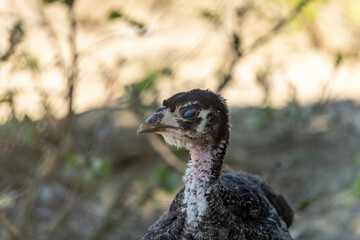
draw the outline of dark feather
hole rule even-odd
[[[158,221],[152,225],[141,239],[145,240],[162,239],[176,239],[193,240],[205,239],[252,240],[292,240],[288,230],[293,221],[294,213],[282,195],[276,193],[263,181],[259,178],[246,173],[231,173],[226,171],[222,172],[222,167],[229,141],[230,132],[229,113],[225,100],[220,96],[208,90],[195,89],[188,92],[179,93],[164,101],[162,106],[148,119],[145,126],[154,129],[158,126],[162,134],[172,134],[168,143],[174,142],[173,138],[178,138],[190,144],[189,150],[194,152],[196,164],[189,167],[190,171],[185,174],[186,183],[185,188],[179,191],[172,203],[168,212],[162,215]],[[189,119],[182,114],[190,109],[198,113]],[[202,158],[197,156],[210,156],[201,162]],[[166,125],[170,128],[169,133],[166,132]],[[166,123],[161,121],[167,119]]]

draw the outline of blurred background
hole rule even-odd
[[[169,206],[176,193],[183,185],[181,178],[189,157],[185,149],[171,149],[157,136],[136,136],[136,129],[165,99],[178,92],[196,88],[209,89],[221,93],[230,105],[232,121],[232,136],[225,168],[259,175],[285,196],[296,212],[296,219],[291,231],[295,239],[304,240],[360,239],[360,0],[195,0],[191,1],[169,0],[0,0],[0,239],[72,239],[97,240],[137,239]]]

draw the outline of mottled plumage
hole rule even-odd
[[[268,185],[260,179],[246,173],[232,173],[221,170],[229,141],[230,129],[229,112],[224,99],[220,96],[208,90],[195,89],[188,92],[179,93],[164,101],[162,106],[140,126],[139,133],[155,132],[163,135],[166,142],[177,147],[184,147],[189,150],[191,158],[184,176],[185,187],[178,193],[172,203],[168,212],[164,213],[156,223],[150,227],[141,240],[159,239],[223,239],[254,240],[292,240],[287,228],[292,224],[294,213],[285,200],[281,195],[274,193]]]

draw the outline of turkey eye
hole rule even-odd
[[[183,113],[183,117],[190,119],[191,118],[195,117],[196,113],[196,110],[193,108],[191,108],[187,110]]]

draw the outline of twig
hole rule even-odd
[[[12,238],[18,240],[20,239],[20,235],[18,231],[8,220],[1,210],[0,208],[0,222],[4,227],[9,234],[10,234]]]
[[[11,31],[10,32],[10,37],[9,42],[10,44],[8,48],[2,56],[0,56],[0,62],[8,60],[9,57],[14,54],[16,46],[23,40],[24,36],[24,32],[22,28],[22,21],[20,20],[18,20],[14,25]]]
[[[306,5],[307,6],[312,0],[302,0],[290,14],[285,18],[279,20],[268,33],[263,36],[258,38],[248,49],[244,54],[248,54],[252,52],[262,45],[267,42],[277,34],[286,26],[300,14]]]
[[[68,102],[69,100],[68,107],[68,113],[67,117],[70,117],[74,114],[73,109],[73,101],[74,85],[78,75],[78,57],[76,41],[77,25],[73,5],[72,5],[70,6],[69,7],[69,15],[68,13],[70,24],[70,30],[69,41],[70,51],[72,58],[72,62],[70,68],[68,79]]]
[[[256,40],[246,49],[238,55],[238,48],[232,48],[236,53],[231,63],[229,68],[222,81],[217,88],[217,92],[222,91],[225,86],[232,80],[234,69],[239,60],[244,58],[264,44],[283,30],[286,25],[287,25],[301,13],[305,6],[307,6],[312,0],[302,0],[291,12],[286,18],[281,19],[273,26],[269,32],[260,37]],[[235,34],[236,37],[236,33]]]

